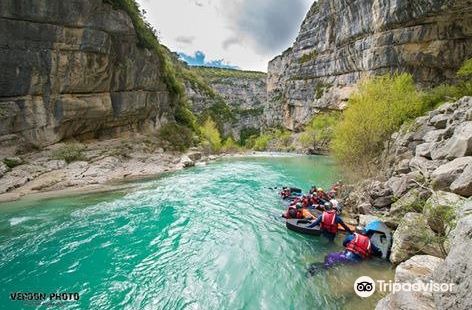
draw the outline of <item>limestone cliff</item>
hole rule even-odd
[[[298,36],[292,47],[270,62],[268,70],[268,100],[265,111],[266,126],[282,124],[289,129],[297,129],[311,118],[317,112],[329,109],[342,109],[356,82],[367,75],[402,71],[410,72],[419,84],[425,86],[434,85],[454,78],[454,74],[463,61],[472,56],[472,2],[467,0],[432,0],[426,1],[392,0],[383,1],[375,0],[320,0],[313,4],[302,25]]]
[[[201,68],[191,69],[197,74],[203,78],[205,83],[211,88],[202,89],[202,87],[193,83],[187,82],[186,92],[190,102],[190,106],[192,110],[196,115],[204,117],[208,112],[212,112],[212,116],[222,120],[222,132],[224,136],[231,136],[238,141],[253,133],[259,133],[261,125],[263,121],[263,113],[264,105],[267,99],[266,84],[266,74],[262,72],[258,72],[211,68]]]
[[[0,0],[0,7],[0,136],[1,151],[14,150],[21,143],[38,146],[48,145],[69,137],[92,137],[113,134],[123,130],[157,128],[161,123],[173,118],[173,98],[164,82],[161,60],[155,52],[138,46],[138,40],[132,21],[125,11],[118,10],[101,0],[76,0],[72,1],[54,0],[35,1],[23,0]]]

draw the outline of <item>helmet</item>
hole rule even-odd
[[[323,188],[318,188],[317,191],[324,191]]]
[[[301,209],[302,207],[302,205],[299,201],[296,205],[297,210],[298,209]]]
[[[362,226],[357,226],[355,230],[356,230],[356,233],[363,234],[367,233],[366,232],[364,227]]]
[[[324,205],[324,208],[327,210],[331,210],[333,206],[330,202],[326,202]]]

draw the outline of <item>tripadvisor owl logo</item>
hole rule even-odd
[[[360,276],[354,283],[354,290],[359,297],[365,298],[370,297],[375,291],[375,281],[371,278],[367,276]]]

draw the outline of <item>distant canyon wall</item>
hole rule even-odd
[[[432,0],[422,1],[400,0],[320,0],[314,3],[303,22],[298,36],[293,46],[271,61],[268,68],[268,99],[265,109],[265,122],[268,127],[280,125],[292,130],[297,130],[317,113],[328,110],[343,109],[349,96],[355,88],[355,84],[365,76],[397,72],[410,72],[420,86],[430,86],[454,79],[456,71],[465,59],[472,57],[472,2],[468,0]]]

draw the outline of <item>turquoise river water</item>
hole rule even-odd
[[[343,266],[311,277],[307,276],[306,267],[313,262],[320,262],[327,253],[341,249],[341,236],[335,245],[329,245],[322,238],[302,235],[287,230],[280,217],[283,207],[277,192],[268,187],[290,184],[308,189],[312,182],[327,187],[338,178],[336,167],[329,158],[313,156],[271,156],[225,159],[208,165],[165,175],[155,179],[138,182],[126,191],[33,201],[27,200],[0,205],[0,309],[269,309],[372,309],[381,295],[377,293],[371,297],[363,299],[354,294],[353,285],[356,278],[362,275],[388,280],[393,278],[391,267],[382,261],[373,260],[358,266]],[[45,300],[31,302],[12,300],[11,295],[15,292],[34,292],[48,294]],[[49,301],[49,294],[56,292],[78,293],[79,301]]]

